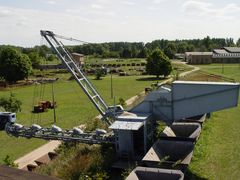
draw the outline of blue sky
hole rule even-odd
[[[86,41],[91,42],[126,41],[139,41],[148,42],[157,39],[165,38],[166,39],[181,39],[202,38],[208,35],[212,37],[233,37],[236,41],[240,36],[240,2],[236,0],[227,1],[219,0],[124,0],[120,1],[114,0],[0,0],[0,44],[9,44],[25,46],[41,45],[41,38],[39,34],[40,29],[44,29],[51,30],[58,34],[76,38]]]

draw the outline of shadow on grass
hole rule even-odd
[[[167,78],[162,77],[158,78],[154,77],[145,77],[143,78],[139,78],[135,80],[140,81],[150,81],[163,80]]]
[[[38,123],[41,124],[42,127],[52,127],[50,126],[54,125],[54,121],[50,122],[47,122],[43,123],[40,121],[36,123]],[[39,122],[40,122],[41,123],[39,123]]]
[[[187,170],[185,174],[184,180],[209,180],[206,178],[198,176],[200,175],[195,174],[188,169]]]

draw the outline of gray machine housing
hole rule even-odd
[[[162,121],[169,125],[170,125],[174,122],[179,122],[183,119],[201,115],[228,108],[237,106],[239,93],[239,83],[208,82],[178,81],[174,81],[171,86],[167,85],[159,86],[156,90],[149,93],[142,102],[133,108],[125,114],[118,116],[117,119],[109,128],[113,130],[117,138],[116,140],[117,150],[120,157],[132,157],[136,159],[147,152],[151,143],[151,138],[153,135],[155,121]]]

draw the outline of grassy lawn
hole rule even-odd
[[[57,102],[56,115],[57,113],[57,125],[63,128],[71,128],[90,121],[98,114],[98,112],[87,98],[75,81],[70,81],[66,80],[71,76],[68,74],[58,73],[59,80],[54,85],[55,99]],[[33,104],[37,104],[40,98],[40,89],[45,87],[44,94],[44,100],[52,100],[51,88],[51,84],[44,85],[46,86],[36,85],[13,88],[0,91],[0,97],[9,96],[11,91],[15,94],[17,98],[22,101],[22,111],[17,114],[17,122],[25,125],[29,125],[36,123],[45,127],[53,125],[53,110],[39,114],[31,114]],[[121,76],[113,75],[113,91],[117,104],[120,97],[126,100],[144,90],[144,88],[151,85],[155,81],[153,76]],[[28,140],[24,138],[10,138],[4,131],[0,131],[0,164],[7,154],[13,159],[17,158],[45,143],[46,141],[34,139]],[[95,85],[97,89],[103,97],[104,100],[110,105],[114,104],[113,100],[110,96],[110,76],[106,76],[101,80],[94,80],[94,77],[90,77],[91,82]],[[184,65],[174,62],[173,65],[174,69],[173,74],[175,74],[178,67],[178,73],[192,69]],[[54,77],[55,75],[53,71],[45,72],[45,76]],[[43,72],[37,72],[40,74]]]
[[[203,178],[208,179],[239,179],[240,167],[240,135],[239,131],[240,127],[240,102],[238,107],[217,112],[213,113],[211,117],[204,125],[202,133],[200,138],[195,147],[194,156],[190,165],[189,170],[189,179],[199,179]],[[206,72],[224,76],[235,79],[238,83],[240,80],[240,69],[238,65],[228,64],[224,64],[224,72],[222,75],[222,65],[218,64],[211,65],[203,65],[199,66],[202,70]]]
[[[64,75],[59,75],[60,78],[65,77],[54,84],[55,94],[55,99],[57,102],[56,115],[57,113],[57,125],[63,128],[70,128],[88,122],[94,118],[98,113],[97,111],[80,88],[75,81],[66,81],[66,76],[70,77],[69,73]],[[0,97],[9,96],[10,91],[14,93],[18,99],[22,100],[22,111],[17,114],[17,122],[26,125],[31,125],[32,123],[36,123],[46,127],[47,126],[51,126],[53,122],[53,110],[49,110],[48,112],[33,115],[31,112],[33,104],[33,101],[38,102],[41,85],[33,85],[26,87],[21,87],[9,89],[5,91],[0,91]],[[140,76],[130,76],[123,77],[117,76],[113,76],[113,92],[116,99],[116,104],[121,96],[125,100],[126,100],[142,91],[154,81],[150,76]],[[13,159],[15,159],[34,149],[40,145],[47,141],[37,140],[35,139],[27,140],[23,138],[12,138],[5,134],[2,130],[0,133],[0,163],[7,154]],[[91,82],[95,85],[109,106],[113,104],[113,100],[110,96],[110,76],[106,76],[101,80],[96,80],[92,77],[90,77]],[[44,95],[44,99],[50,100],[52,99],[51,88],[51,84],[45,85]],[[35,91],[35,99],[33,95]]]
[[[209,73],[223,76],[230,78],[235,79],[235,81],[240,82],[240,65],[238,64],[212,64],[210,65],[199,65],[197,66],[201,68],[201,70],[202,70]]]

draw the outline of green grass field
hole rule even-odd
[[[224,76],[230,78],[235,79],[235,81],[240,82],[240,75],[239,77],[240,71],[240,65],[238,64],[213,64],[209,65],[198,65],[198,67],[200,67],[203,71],[214,74]]]
[[[240,169],[240,135],[239,131],[240,127],[240,101],[238,107],[225,110],[213,113],[211,118],[205,123],[200,138],[195,147],[194,156],[190,165],[188,179],[213,179],[211,180],[220,179],[239,179]],[[202,70],[207,72],[225,76],[229,78],[234,78],[238,83],[240,80],[240,69],[238,65],[234,64],[224,64],[224,73],[222,73],[222,64],[213,64],[211,65],[201,65],[199,66]]]
[[[69,73],[64,75],[60,74],[60,80],[54,84],[55,99],[57,102],[56,115],[57,113],[57,125],[63,128],[71,128],[90,121],[99,113],[97,111],[80,88],[75,81],[68,81],[66,76],[70,77]],[[48,112],[33,115],[31,112],[33,104],[33,101],[38,102],[40,94],[41,85],[31,85],[33,86],[13,88],[4,91],[0,91],[0,97],[9,96],[11,91],[15,94],[17,98],[22,101],[22,111],[17,114],[17,122],[26,125],[31,125],[32,123],[36,123],[46,127],[52,126],[53,120],[53,110],[49,110]],[[126,100],[142,91],[154,81],[150,76],[129,76],[123,77],[117,76],[113,76],[113,91],[117,104],[120,97]],[[4,131],[0,131],[0,164],[5,156],[8,155],[13,159],[15,159],[34,149],[47,141],[33,139],[29,140],[22,138],[18,138],[9,137]],[[92,82],[108,104],[108,105],[112,105],[114,100],[110,96],[110,76],[106,76],[101,80],[94,80],[94,77],[90,77],[91,82]],[[51,88],[51,84],[47,84],[41,88],[45,88],[44,99],[50,100],[52,99]],[[35,91],[35,96],[33,95]]]

